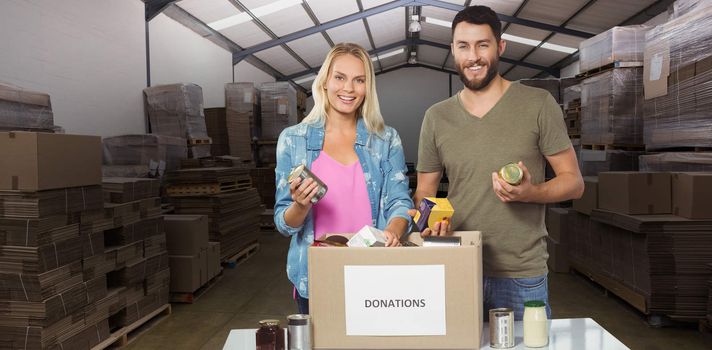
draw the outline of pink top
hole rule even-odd
[[[314,214],[314,233],[315,239],[320,239],[325,233],[355,233],[366,225],[372,225],[371,208],[363,170],[358,160],[350,165],[344,165],[332,158],[322,150],[319,155],[313,162],[310,170],[328,186],[328,190],[326,194],[318,203],[313,206]]]

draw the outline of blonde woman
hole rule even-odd
[[[357,44],[343,43],[334,46],[328,54],[312,86],[315,106],[300,124],[284,129],[279,138],[277,148],[275,223],[278,230],[291,239],[287,262],[287,275],[295,287],[295,297],[300,313],[308,313],[307,248],[317,239],[330,232],[356,232],[367,224],[385,231],[389,247],[400,245],[400,238],[408,231],[411,220],[407,210],[414,206],[409,194],[404,155],[400,138],[395,130],[385,125],[380,110],[376,91],[374,70],[368,53]],[[328,193],[316,204],[312,205],[311,200],[317,192],[317,185],[312,180],[288,182],[288,176],[292,169],[303,163],[328,186]]]

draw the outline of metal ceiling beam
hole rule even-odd
[[[365,28],[366,29],[367,37],[371,46],[371,49],[375,49],[377,47],[373,38],[373,36],[367,19],[363,17],[362,21]],[[357,5],[358,7],[360,12],[364,11],[364,6],[363,8],[362,0],[357,0]],[[377,58],[377,62],[380,69],[382,69],[382,65],[379,58],[378,60]]]
[[[376,55],[382,52],[386,52],[398,47],[412,45],[425,45],[449,50],[451,46],[444,44],[438,43],[421,39],[408,39],[397,42],[369,51],[369,55]],[[559,72],[548,67],[519,61],[503,57],[500,57],[500,61],[503,62],[516,65],[521,65],[530,68],[540,70],[544,70],[555,76],[559,76]],[[284,77],[283,80],[293,80],[311,74],[317,73],[320,67],[316,67]]]
[[[286,35],[283,37],[271,40],[249,47],[240,52],[236,55],[237,61],[233,61],[233,65],[237,63],[242,59],[260,51],[317,33],[381,13],[400,7],[407,6],[432,6],[457,11],[462,10],[465,6],[445,2],[438,0],[395,0],[382,5],[378,6],[346,16],[309,28]],[[594,34],[570,29],[524,19],[502,14],[498,14],[500,20],[539,29],[546,30],[569,35],[587,38],[594,36]]]
[[[514,13],[513,16],[517,17],[527,4],[529,0],[524,0],[517,9]],[[507,22],[502,30],[502,33],[505,33],[511,24],[511,22]]]
[[[591,7],[597,0],[589,0],[585,5],[581,7],[561,24],[562,27],[565,26],[576,17],[587,9]],[[533,48],[522,57],[520,58],[521,62],[525,60],[545,43],[553,37],[557,33],[551,32],[548,36],[543,39],[537,46]],[[508,73],[514,69],[514,65],[501,76],[505,77]]]
[[[557,26],[507,15],[497,13],[497,15],[501,21],[503,21],[539,29],[549,31],[585,38],[593,37],[595,34],[590,33],[566,28],[565,27]],[[416,0],[415,3],[425,6],[432,6],[455,11],[461,11],[465,6],[446,2],[439,0]]]
[[[302,1],[302,6],[303,8],[310,18],[315,25],[319,25],[321,24],[319,20],[311,8],[306,1]],[[323,32],[322,31],[322,35],[329,45],[332,48],[335,44],[328,34],[329,33]]]
[[[398,65],[393,67],[390,67],[380,72],[376,73],[376,75],[384,74],[395,71],[405,68],[423,68],[432,70],[449,74],[458,74],[457,72],[445,69],[442,69],[434,66],[423,64],[418,63],[414,64],[405,63],[405,64]]]
[[[641,24],[647,21],[640,18],[641,14],[646,14],[648,18],[652,18],[667,10],[667,7],[675,1],[673,0],[659,0],[615,26]],[[550,68],[559,69],[563,68],[579,60],[579,52],[575,52],[550,66]],[[543,72],[536,75],[534,78],[544,77]]]
[[[174,4],[167,7],[163,12],[164,14],[193,31],[197,34],[209,40],[217,45],[234,54],[242,48],[231,40],[209,26],[188,12]],[[280,72],[270,65],[254,56],[249,56],[245,61],[279,80],[284,80],[285,75]],[[300,89],[305,90],[302,87],[295,83]]]
[[[238,0],[227,0],[240,11],[246,13],[251,17],[253,22],[266,34],[272,38],[273,40],[279,37],[270,29],[256,16],[253,13],[250,9],[245,6]],[[306,68],[310,68],[310,65],[307,63],[295,52],[286,44],[282,44],[281,46],[285,51]]]
[[[145,19],[147,22],[151,20],[156,16],[162,12],[169,6],[179,0],[144,0],[145,6]]]

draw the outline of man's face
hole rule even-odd
[[[504,50],[505,46],[504,40],[498,43],[491,28],[487,24],[479,25],[462,22],[456,25],[453,35],[452,52],[456,68],[463,83],[468,89],[476,91],[487,87],[497,74],[498,70],[499,57]]]

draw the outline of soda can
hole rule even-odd
[[[289,350],[312,350],[311,329],[311,319],[309,315],[301,314],[288,315],[288,343]]]
[[[492,348],[502,349],[514,347],[515,343],[514,332],[514,314],[512,308],[498,308],[489,310],[489,324],[490,346]]]
[[[321,180],[302,164],[298,166],[293,169],[288,177],[288,181],[290,183],[298,178],[302,178],[302,182],[310,178],[317,183],[318,187],[317,193],[315,195],[311,200],[312,204],[316,204],[318,201],[324,197],[328,190],[327,185],[321,181]]]

